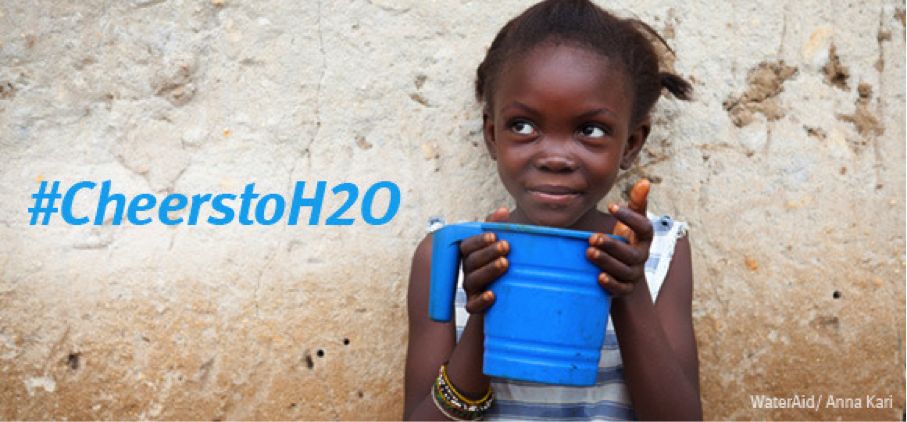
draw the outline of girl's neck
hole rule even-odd
[[[611,233],[617,220],[611,214],[602,212],[596,209],[593,209],[586,213],[570,226],[561,228],[574,230],[605,233]],[[530,220],[518,207],[511,213],[507,222],[516,224],[539,225]]]

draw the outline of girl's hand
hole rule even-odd
[[[471,314],[484,312],[492,305],[495,299],[493,292],[486,290],[487,286],[506,272],[510,262],[504,257],[509,253],[509,244],[505,241],[497,241],[496,235],[492,231],[464,239],[460,245],[460,252],[462,257],[464,277],[463,286],[467,296],[466,310]],[[485,219],[486,222],[505,222],[510,217],[508,208],[501,207],[496,210]]]
[[[598,232],[589,238],[590,247],[587,251],[587,258],[602,270],[598,279],[599,284],[615,296],[626,296],[633,292],[636,284],[645,280],[645,264],[649,255],[649,249],[653,235],[653,228],[646,214],[647,200],[650,184],[648,180],[643,179],[636,183],[631,191],[629,207],[622,207],[614,203],[609,205],[608,210],[618,221],[613,230],[613,234],[629,239],[627,244]]]

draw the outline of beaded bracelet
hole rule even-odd
[[[491,406],[494,397],[493,392],[490,386],[485,396],[477,400],[473,400],[466,397],[455,389],[453,385],[449,380],[447,376],[447,362],[441,368],[432,389],[432,397],[435,404],[442,413],[449,418],[461,421],[467,421],[480,420]]]

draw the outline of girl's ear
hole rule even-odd
[[[635,159],[640,152],[651,130],[651,124],[649,119],[647,118],[637,125],[635,129],[630,134],[620,163],[620,167],[622,170],[626,170],[630,169]]]
[[[496,142],[494,132],[494,121],[493,116],[490,115],[487,109],[483,111],[483,135],[486,147],[493,161],[497,159]]]

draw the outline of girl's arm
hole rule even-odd
[[[637,416],[641,420],[702,420],[697,350],[692,321],[692,303],[693,283],[690,246],[686,236],[677,241],[672,262],[656,303],[652,303],[650,292],[645,281],[637,283],[631,294],[613,300],[611,313],[622,357],[627,387]]]
[[[449,420],[434,404],[431,394],[433,385],[444,362],[449,361],[447,371],[451,383],[460,391],[469,395],[480,397],[488,390],[491,379],[482,373],[484,311],[495,302],[493,293],[485,290],[486,286],[505,272],[507,268],[506,256],[510,247],[503,241],[498,241],[492,233],[467,238],[460,244],[464,273],[464,288],[468,294],[466,308],[470,315],[459,342],[456,341],[456,328],[454,322],[441,323],[431,320],[428,315],[431,265],[432,235],[428,236],[420,243],[415,252],[411,270],[408,294],[409,339],[406,363],[404,420]],[[485,221],[505,221],[510,213],[503,207],[488,217]]]
[[[437,408],[431,397],[431,390],[442,364],[449,359],[448,374],[452,383],[461,389],[473,393],[483,392],[489,386],[489,380],[482,372],[482,340],[484,336],[481,317],[470,316],[458,346],[456,339],[455,325],[453,321],[444,323],[433,321],[428,316],[432,239],[430,234],[417,248],[413,258],[407,302],[409,319],[409,339],[406,362],[404,420],[449,420]]]

